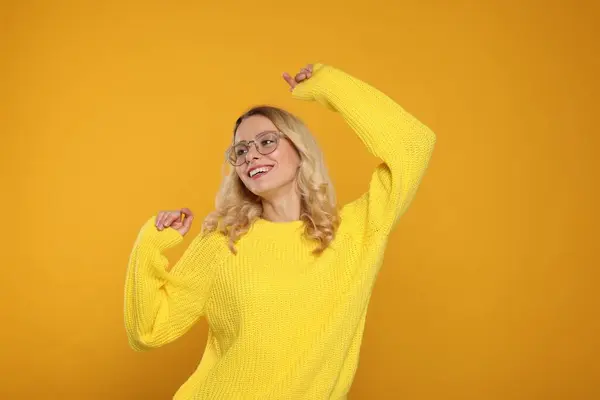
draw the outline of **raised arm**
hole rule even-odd
[[[365,83],[331,66],[320,64],[315,64],[310,79],[304,80],[293,89],[293,97],[305,100],[315,100],[330,109],[338,112],[356,133],[371,153],[383,161],[376,169],[372,176],[368,190],[363,196],[342,208],[342,218],[355,218],[368,233],[388,234],[409,206],[426,171],[436,140],[435,134],[386,95]]]
[[[152,217],[141,229],[130,256],[125,283],[125,306],[124,313],[126,330],[130,346],[134,349],[140,351],[162,346],[173,341],[186,333],[203,314],[221,258],[219,254],[222,243],[215,235],[197,235],[177,263],[167,272],[168,261],[162,252],[182,242],[183,237],[177,230],[169,228],[159,231],[155,228],[156,217]]]

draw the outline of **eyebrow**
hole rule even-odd
[[[256,139],[259,136],[265,133],[275,133],[278,131],[272,130],[265,130],[256,134],[252,140]],[[234,144],[245,143],[250,142],[247,140],[242,140],[235,142],[235,140],[234,139]]]

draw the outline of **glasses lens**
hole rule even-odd
[[[255,144],[257,150],[260,154],[265,155],[272,153],[278,147],[279,135],[275,132],[267,132],[259,135],[254,141],[250,142]],[[229,160],[233,165],[238,166],[245,162],[246,155],[250,149],[250,144],[243,142],[237,144],[230,148],[228,155]]]
[[[248,151],[248,145],[247,145],[243,143],[239,143],[231,148],[229,152],[229,161],[235,165],[239,165],[243,163],[244,162],[244,158]]]
[[[276,149],[278,142],[278,134],[270,132],[259,136],[257,139],[257,144],[258,150],[262,155],[268,154],[272,152]]]

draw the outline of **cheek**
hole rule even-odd
[[[289,145],[278,149],[272,154],[273,158],[278,164],[282,169],[291,170],[295,172],[298,166],[300,161],[299,156],[294,148]]]
[[[235,169],[237,176],[238,174],[238,176],[242,181],[245,180],[246,177],[244,172],[239,168],[237,168]]]

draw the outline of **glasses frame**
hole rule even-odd
[[[258,134],[253,140],[247,141],[243,140],[233,144],[227,149],[225,153],[225,157],[228,162],[235,167],[243,165],[245,161],[238,163],[234,163],[231,158],[231,153],[235,147],[241,144],[245,144],[249,149],[252,144],[258,153],[262,155],[266,155],[270,154],[275,151],[278,147],[281,139],[286,137],[282,132],[273,130],[274,131],[264,131]],[[258,145],[256,143],[257,140],[260,140],[261,137],[268,134],[275,134],[277,138],[276,145],[269,151],[265,153],[261,152]],[[242,157],[237,157],[241,159],[246,159],[246,154]]]

